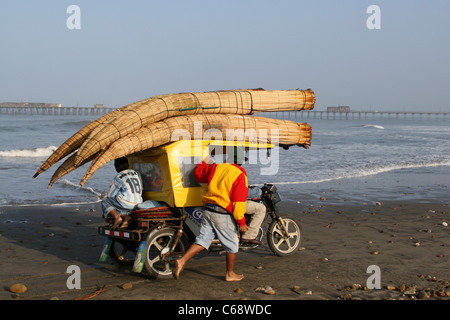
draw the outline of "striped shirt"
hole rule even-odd
[[[202,200],[205,205],[208,203],[218,205],[225,209],[232,214],[237,224],[241,226],[246,225],[246,220],[244,216],[246,209],[245,203],[248,195],[248,185],[246,171],[238,165],[225,163],[221,164],[215,164],[207,165],[204,161],[203,163],[198,164],[194,172],[195,178],[201,183],[208,183],[208,189]]]
[[[126,209],[133,209],[135,205],[142,202],[142,181],[141,177],[139,173],[131,169],[127,169],[120,172],[114,179],[109,190],[108,197],[113,198],[118,202]]]

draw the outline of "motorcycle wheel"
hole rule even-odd
[[[145,269],[152,277],[164,279],[172,277],[172,267],[174,260],[182,255],[188,248],[188,244],[185,234],[182,235],[174,251],[170,256],[163,259],[162,254],[164,249],[169,250],[171,249],[177,230],[173,228],[164,228],[150,233],[147,237],[147,247],[146,258],[144,264]]]
[[[137,250],[137,244],[130,241],[126,241],[118,239],[112,239],[111,246],[109,251],[109,255],[112,260],[118,264],[124,266],[128,266],[133,265],[135,258]]]
[[[285,225],[288,235],[286,236],[280,220],[273,220],[270,224],[267,233],[267,239],[269,247],[276,255],[281,256],[286,256],[296,251],[301,244],[302,240],[302,234],[303,234],[301,226],[291,217],[281,217]]]

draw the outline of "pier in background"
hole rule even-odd
[[[281,119],[289,119],[293,120],[306,119],[341,120],[368,120],[387,119],[410,120],[450,120],[450,112],[423,112],[393,111],[326,111],[304,110],[302,111],[284,111],[256,113],[255,115]],[[74,107],[33,107],[29,106],[23,107],[0,107],[0,114],[59,115],[96,115],[100,116],[111,112],[117,108],[108,108],[104,107],[100,108]]]
[[[388,111],[350,111],[346,112],[338,111],[324,111],[304,110],[302,111],[294,111],[268,112],[254,114],[263,116],[289,120],[309,119],[336,120],[369,120],[386,119],[409,120],[450,120],[450,112],[428,112]]]
[[[27,106],[25,107],[0,107],[0,114],[18,114],[41,115],[104,115],[116,109],[117,108],[103,108],[71,107],[33,107]]]

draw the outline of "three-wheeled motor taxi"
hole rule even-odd
[[[152,276],[158,278],[172,277],[173,261],[181,257],[194,241],[199,230],[203,213],[202,198],[207,188],[206,184],[200,184],[194,177],[193,173],[196,165],[209,155],[213,155],[216,160],[225,157],[227,148],[235,146],[243,147],[247,150],[262,148],[271,149],[274,145],[243,142],[233,142],[210,140],[182,140],[127,156],[131,168],[139,172],[143,181],[143,196],[144,202],[138,205],[131,214],[131,218],[127,228],[112,229],[111,225],[99,227],[98,233],[107,237],[99,260],[104,263],[108,256],[120,265],[129,265],[136,272],[146,271]],[[278,256],[288,255],[296,251],[301,244],[302,238],[302,228],[292,217],[280,216],[276,204],[281,200],[276,187],[270,184],[264,184],[260,189],[259,196],[251,200],[261,202],[267,207],[266,219],[262,226],[268,226],[267,230],[260,229],[259,240],[266,232],[269,248]],[[215,240],[209,249],[211,252],[224,253],[220,242]],[[240,250],[247,250],[258,245],[241,244]]]

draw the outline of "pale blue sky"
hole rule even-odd
[[[401,110],[450,111],[450,0],[370,0],[266,1],[262,0],[130,1],[71,0],[15,1],[0,0],[0,102],[20,101],[61,103],[65,106],[92,106],[98,102],[110,107],[118,107],[159,94],[193,91],[204,91],[253,88],[280,89],[312,88],[317,94],[316,110],[324,110],[327,106],[348,105],[357,110]],[[70,30],[66,27],[67,7],[73,4],[81,8],[81,30]],[[373,4],[381,8],[381,30],[370,30],[366,27],[367,7]]]

